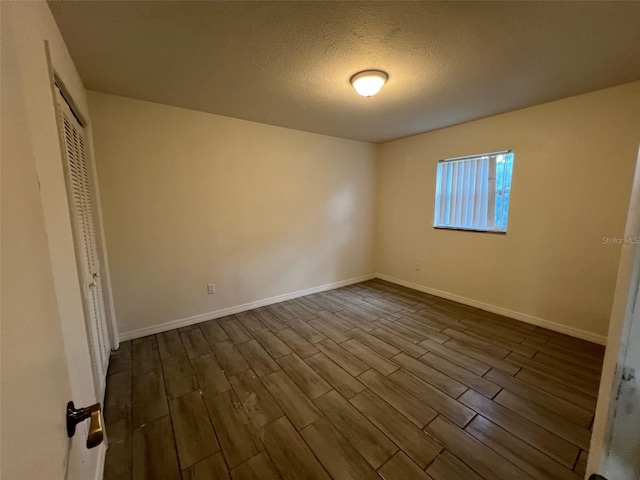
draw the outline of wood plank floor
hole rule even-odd
[[[111,357],[105,404],[105,420],[109,442],[104,478],[108,480],[299,479],[509,479],[575,479],[584,477],[604,347],[382,281],[374,280],[123,343]]]

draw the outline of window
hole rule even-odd
[[[437,170],[434,227],[439,228],[495,232],[506,232],[514,154],[511,150],[443,160],[438,162]]]

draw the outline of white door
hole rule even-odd
[[[106,315],[97,240],[92,186],[90,180],[84,131],[82,125],[58,86],[56,85],[58,108],[60,119],[61,136],[64,144],[67,190],[69,197],[78,265],[84,301],[94,377],[94,381],[101,402],[104,398],[110,351],[109,333],[106,322]]]
[[[630,328],[627,334],[626,351],[619,366],[618,377],[615,383],[617,390],[611,421],[611,438],[606,448],[604,465],[600,468],[601,474],[609,479],[624,479],[635,480],[640,478],[640,381],[638,377],[640,373],[640,292],[636,282],[635,292],[630,309]]]
[[[640,255],[636,252],[633,278],[629,292],[625,323],[622,331],[620,347],[613,380],[611,382],[610,403],[607,414],[606,423],[602,431],[597,433],[601,440],[593,452],[594,460],[592,471],[609,480],[636,480],[640,478],[640,378],[640,311]]]
[[[0,95],[3,104],[0,110],[1,214],[1,336],[1,406],[0,479],[57,480],[91,480],[100,478],[100,468],[105,451],[105,444],[90,450],[85,447],[87,436],[86,421],[78,427],[74,438],[68,438],[65,426],[65,406],[72,399],[78,407],[86,407],[99,401],[92,379],[91,359],[70,222],[56,114],[52,71],[44,38],[54,38],[55,23],[45,2],[0,2],[0,41],[2,48],[0,59]],[[56,47],[54,56],[64,73],[68,71],[60,54],[65,49]]]
[[[640,227],[640,160],[636,167],[636,173],[619,267],[617,283],[599,394],[587,471],[588,475],[597,474],[609,480],[636,480],[640,478],[640,253],[639,245]]]

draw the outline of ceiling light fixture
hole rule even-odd
[[[370,97],[378,93],[388,79],[388,73],[378,70],[367,70],[355,74],[351,77],[350,81],[356,92],[362,96]]]

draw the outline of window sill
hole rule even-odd
[[[491,230],[487,230],[468,228],[456,227],[434,226],[433,228],[437,230],[449,230],[469,232],[485,233],[489,234],[500,235],[506,235],[508,231]]]

